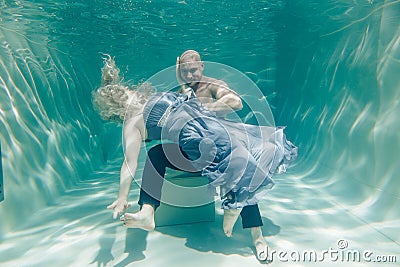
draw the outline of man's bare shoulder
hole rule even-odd
[[[227,85],[224,81],[216,79],[216,78],[209,77],[203,76],[203,82],[209,84],[209,85],[213,85],[227,87]]]

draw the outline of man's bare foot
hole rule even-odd
[[[225,234],[227,237],[231,237],[232,235],[234,224],[235,224],[242,209],[226,209],[224,210],[223,225],[223,230]]]
[[[151,231],[154,230],[155,226],[154,215],[154,210],[153,206],[145,204],[144,204],[141,209],[141,210],[135,213],[126,213],[122,215],[120,219],[127,228],[139,228],[147,231]]]
[[[250,228],[253,241],[254,246],[255,244],[256,252],[256,256],[259,261],[266,261],[268,256],[268,247],[266,242],[262,234],[261,227],[254,227]]]

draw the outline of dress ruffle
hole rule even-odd
[[[229,121],[218,117],[212,112],[204,108],[197,98],[189,99],[173,93],[164,93],[155,100],[151,100],[151,108],[145,107],[144,114],[148,135],[157,139],[168,139],[178,144],[189,158],[196,169],[202,170],[202,174],[208,178],[211,186],[220,188],[220,194],[222,198],[227,198],[223,202],[223,209],[240,208],[249,205],[257,204],[259,200],[259,195],[262,189],[270,189],[275,185],[272,176],[276,173],[284,172],[297,156],[297,148],[294,144],[287,140],[282,127],[258,126]],[[159,122],[162,117],[165,119],[161,128]],[[168,118],[163,117],[168,109]]]

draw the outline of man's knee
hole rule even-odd
[[[155,159],[159,159],[163,154],[164,156],[162,144],[157,144],[149,149],[147,153],[148,154],[148,158],[152,161]]]

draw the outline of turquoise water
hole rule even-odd
[[[400,263],[399,157],[400,141],[399,106],[400,92],[400,1],[357,0],[353,1],[89,1],[3,1],[0,6],[0,120],[4,200],[0,204],[0,262],[2,266],[226,266],[258,266],[251,248],[250,234],[236,225],[233,239],[224,238],[221,229],[221,213],[217,210],[216,222],[158,228],[152,233],[123,228],[104,207],[114,200],[118,189],[118,170],[122,159],[120,128],[100,121],[91,105],[91,91],[99,84],[102,52],[114,55],[127,80],[137,81],[148,78],[159,71],[174,64],[176,56],[186,49],[197,49],[205,60],[225,64],[246,74],[267,97],[277,125],[287,125],[287,134],[299,147],[300,154],[296,164],[286,175],[276,177],[277,185],[260,205],[264,221],[263,230],[271,249],[278,251],[293,251],[338,249],[338,240],[346,241],[350,249],[372,251],[375,255],[396,255],[397,263],[314,262],[273,260],[273,266],[291,265],[296,266],[396,266]],[[134,185],[131,192],[132,203],[138,198],[138,188]],[[246,88],[237,88],[240,95],[246,99]]]

